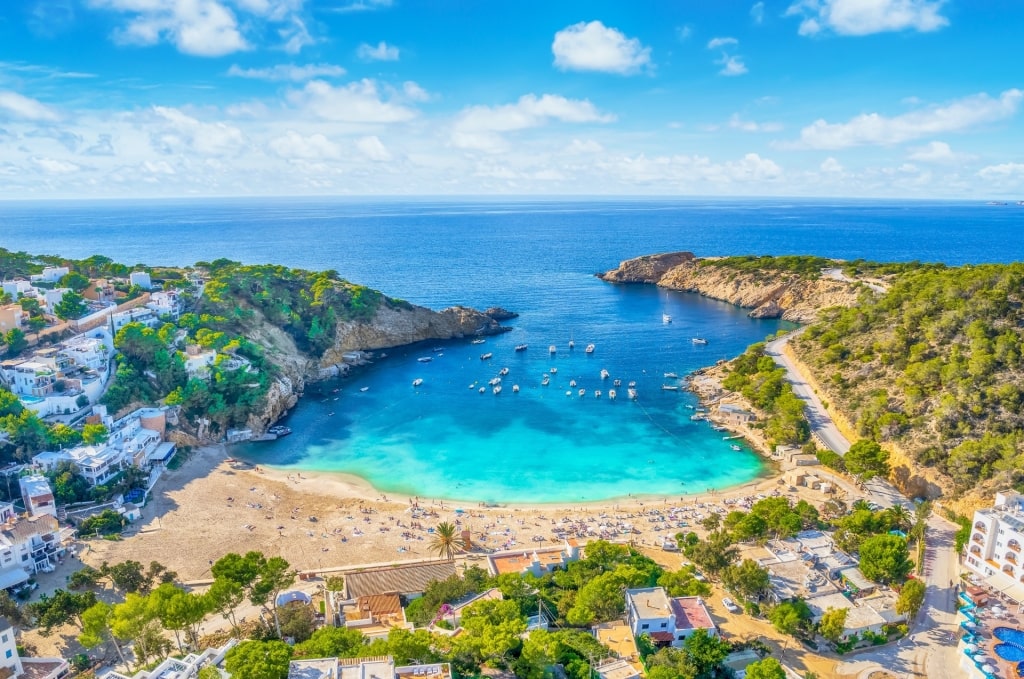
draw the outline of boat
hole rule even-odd
[[[628,395],[631,400],[636,400],[637,398],[637,391],[636,389],[631,387],[627,391]]]
[[[703,414],[699,413],[696,414],[691,416],[690,419],[692,421],[701,421],[706,419],[706,418]]]
[[[528,346],[528,345],[524,343],[525,344],[520,344],[515,346],[514,349],[515,352],[521,352],[527,350]]]
[[[544,386],[548,386],[550,382],[549,376],[545,375],[542,379],[541,385]]]
[[[732,450],[737,451],[741,451],[742,449],[739,445],[733,444],[730,446]]]
[[[268,433],[272,434],[279,438],[289,435],[293,432],[289,427],[281,425],[276,425],[267,429]]]
[[[480,358],[482,360],[488,360],[492,358],[493,354],[489,352],[481,355]]]
[[[635,381],[630,381],[627,387],[634,388],[638,385],[637,384]]]
[[[485,343],[486,341],[485,339],[479,338],[480,339],[475,339],[471,341],[471,344],[477,345]]]
[[[616,378],[613,382],[613,386],[617,387],[621,387],[622,381],[621,383],[621,379]]]
[[[672,321],[672,317],[668,314],[662,314],[662,322],[665,324],[670,324]]]
[[[435,347],[431,350],[435,353],[443,352],[443,347]]]
[[[570,350],[573,350],[575,346],[574,340],[570,339],[569,343],[568,345]]]
[[[557,374],[557,367],[552,367],[549,372],[553,375],[553,374]]]
[[[693,344],[700,345],[704,345],[708,344],[708,342],[706,338],[700,337],[693,337],[691,340]]]
[[[665,391],[678,391],[680,387],[673,385],[663,385],[662,384],[661,389]]]
[[[360,387],[360,392],[367,392],[369,389],[369,387],[362,387],[361,389]]]
[[[575,387],[577,386],[577,382],[575,380],[571,380],[569,384],[570,387]]]
[[[432,361],[434,357],[421,357],[417,359],[419,362],[424,363],[428,363]]]
[[[413,379],[412,386],[417,387],[421,386],[423,384],[423,380],[422,378],[418,378],[414,380]]]
[[[508,367],[504,367],[499,371],[499,375],[504,376],[508,375],[509,371]]]
[[[595,349],[595,345],[593,344],[588,344],[585,350],[585,353],[590,354],[594,353]]]
[[[500,377],[495,377],[490,380],[488,384],[492,386],[498,385],[502,381]]]
[[[718,432],[727,431],[726,427],[719,425],[711,425],[711,427],[714,431]]]
[[[602,369],[600,372],[601,379],[606,379],[610,377],[610,374],[606,369]]]
[[[485,387],[480,387],[478,391],[480,394],[484,394],[486,390]]]
[[[585,396],[586,390],[582,388],[580,390],[579,388],[578,394],[581,398]]]
[[[513,393],[517,393],[521,390],[520,389],[518,384],[514,384],[512,388]]]
[[[677,374],[673,372],[665,372],[664,375],[665,378],[677,379],[679,378],[678,374]]]
[[[616,399],[617,395],[617,393],[615,389],[610,389],[608,393],[609,399],[614,400]]]
[[[469,385],[468,386],[469,389],[473,389],[476,388],[476,384],[475,382]]]
[[[566,396],[569,397],[572,395],[571,389],[566,391]]]
[[[501,385],[497,385],[493,387],[493,392],[496,396],[497,395],[501,393],[502,389]]]
[[[595,390],[595,398],[601,398],[602,394],[602,391],[600,390]]]
[[[550,345],[549,348],[549,354],[553,354],[557,353],[557,349],[555,345]]]

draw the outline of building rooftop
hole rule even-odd
[[[633,679],[641,676],[640,672],[630,663],[623,659],[610,659],[597,666],[596,671],[602,679]]]
[[[488,556],[488,560],[494,572],[499,575],[507,573],[519,573],[527,569],[536,561],[543,567],[547,568],[564,564],[566,559],[565,549],[561,547],[551,547],[551,548],[523,551],[495,553]]]
[[[29,497],[38,498],[44,500],[46,499],[53,500],[52,490],[47,479],[44,476],[38,475],[23,477],[19,480],[25,492]]]
[[[671,606],[676,618],[676,630],[700,629],[715,629],[715,625],[700,596],[690,596],[688,597],[676,597],[671,599]]]
[[[356,608],[361,615],[360,617],[381,617],[401,614],[402,608],[400,598],[398,594],[381,594],[357,597]]]
[[[660,587],[637,589],[626,589],[627,600],[631,601],[640,617],[667,617],[671,614],[670,601],[664,588]]]
[[[345,574],[345,590],[347,598],[356,599],[360,597],[378,594],[423,592],[430,582],[444,580],[456,574],[455,564],[451,561],[440,561],[427,563],[403,565],[371,569]]]
[[[338,676],[338,661],[334,658],[327,659],[295,660],[290,662],[288,674],[288,679],[336,679]]]

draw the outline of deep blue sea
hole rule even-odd
[[[479,346],[459,341],[396,349],[388,357],[342,381],[314,386],[287,421],[296,433],[278,442],[248,446],[237,452],[256,461],[298,470],[338,471],[361,476],[383,491],[487,502],[565,502],[637,495],[674,495],[743,483],[764,472],[760,459],[744,447],[738,452],[705,424],[691,421],[693,398],[684,392],[661,391],[665,372],[682,374],[734,355],[781,327],[777,321],[754,321],[731,305],[645,286],[612,286],[592,277],[623,259],[656,252],[688,249],[699,255],[804,254],[889,261],[939,261],[955,264],[1024,260],[1024,207],[958,203],[770,200],[350,200],[318,199],[0,203],[0,247],[79,258],[99,253],[127,263],[185,264],[218,258],[338,271],[347,278],[432,309],[461,303],[481,308],[498,305],[520,312],[513,331]],[[477,391],[503,367],[510,368],[500,395]],[[600,369],[623,381],[617,402],[609,402]],[[637,380],[640,397],[634,404],[625,399],[625,382]],[[565,395],[573,378],[587,396]],[[541,386],[541,376],[557,368],[549,387]],[[582,353],[587,342],[597,345],[593,356]],[[708,338],[705,347],[692,344],[693,336]],[[530,345],[525,353],[512,350],[520,342]],[[487,350],[495,355],[489,362],[478,357]]]

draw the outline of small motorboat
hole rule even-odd
[[[602,394],[602,391],[600,390],[595,390],[594,395],[595,393],[595,398],[601,398]]]
[[[615,400],[617,396],[617,391],[614,389],[610,389],[608,393],[609,399],[611,400]]]
[[[588,344],[585,350],[585,353],[590,354],[594,353],[595,349],[596,348],[594,344]]]
[[[481,338],[479,339],[475,339],[471,341],[471,344],[477,345],[485,343],[486,341],[487,340]]]
[[[501,393],[502,389],[501,385],[497,385],[493,387],[493,392],[496,396],[497,395]]]
[[[268,428],[268,433],[272,434],[279,438],[292,434],[291,428],[281,425],[276,425]]]
[[[631,400],[636,400],[637,398],[637,390],[634,388],[628,388],[628,395]]]
[[[476,388],[476,384],[475,382],[469,385],[468,386],[469,389],[473,389]]]
[[[581,398],[585,396],[586,390],[582,388],[580,390],[579,388],[578,394]]]
[[[665,372],[664,375],[665,378],[677,379],[679,378],[678,374],[677,374],[673,372]]]
[[[557,353],[557,349],[555,345],[550,345],[549,348],[549,354],[553,354]]]
[[[557,374],[557,367],[552,367],[549,372],[553,375],[553,374]]]
[[[423,380],[422,378],[418,378],[414,380],[413,379],[412,386],[417,387],[421,386],[423,384]]]
[[[524,343],[525,344],[520,344],[515,346],[514,349],[515,352],[521,352],[527,350],[528,346],[528,345]]]
[[[484,394],[486,390],[485,387],[480,387],[478,391],[480,394]]]
[[[443,347],[435,347],[431,350],[435,353],[443,352]]]
[[[365,387],[360,388],[360,392],[366,392],[370,389],[369,388],[368,386],[363,386]]]
[[[499,375],[504,376],[508,375],[510,370],[506,367],[504,367],[499,371]]]
[[[489,352],[488,353],[482,354],[480,357],[481,360],[488,360],[492,358],[493,354]]]
[[[633,388],[635,388],[637,385],[638,384],[634,381],[630,381],[628,384],[628,387]]]
[[[569,397],[571,397],[572,393],[571,389],[566,391],[566,396]]]
[[[501,384],[502,381],[500,377],[495,377],[490,380],[489,383],[490,386],[495,386],[499,384]]]
[[[577,386],[577,382],[575,380],[571,380],[569,384],[570,387],[575,387]]]
[[[428,363],[432,361],[433,357],[428,356],[426,357],[421,357],[417,359],[419,362],[424,363]]]
[[[616,378],[613,382],[613,386],[616,387],[621,387],[622,382],[621,379]]]
[[[672,321],[672,317],[668,314],[662,314],[662,322],[665,324],[670,324]]]
[[[600,372],[601,379],[607,379],[610,377],[610,373],[605,369],[602,369]]]
[[[550,384],[550,380],[548,376],[544,376],[541,382],[542,386],[547,386]]]
[[[665,391],[678,391],[680,387],[673,385],[663,385],[662,384],[661,389]]]
[[[733,451],[741,451],[742,449],[739,445],[733,444],[730,446]]]
[[[696,345],[707,345],[709,341],[705,338],[701,337],[693,337],[691,340],[692,343]]]
[[[514,384],[512,388],[513,393],[517,393],[521,390],[520,389],[518,384]]]

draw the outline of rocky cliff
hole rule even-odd
[[[624,261],[615,269],[598,275],[602,280],[619,283],[642,283],[653,284],[669,289],[692,292],[751,309],[750,317],[779,318],[801,323],[813,322],[821,309],[837,306],[849,307],[857,304],[862,289],[854,282],[822,277],[807,277],[784,271],[741,271],[725,266],[713,266],[710,260],[698,258],[689,252],[675,252],[641,257]]]

